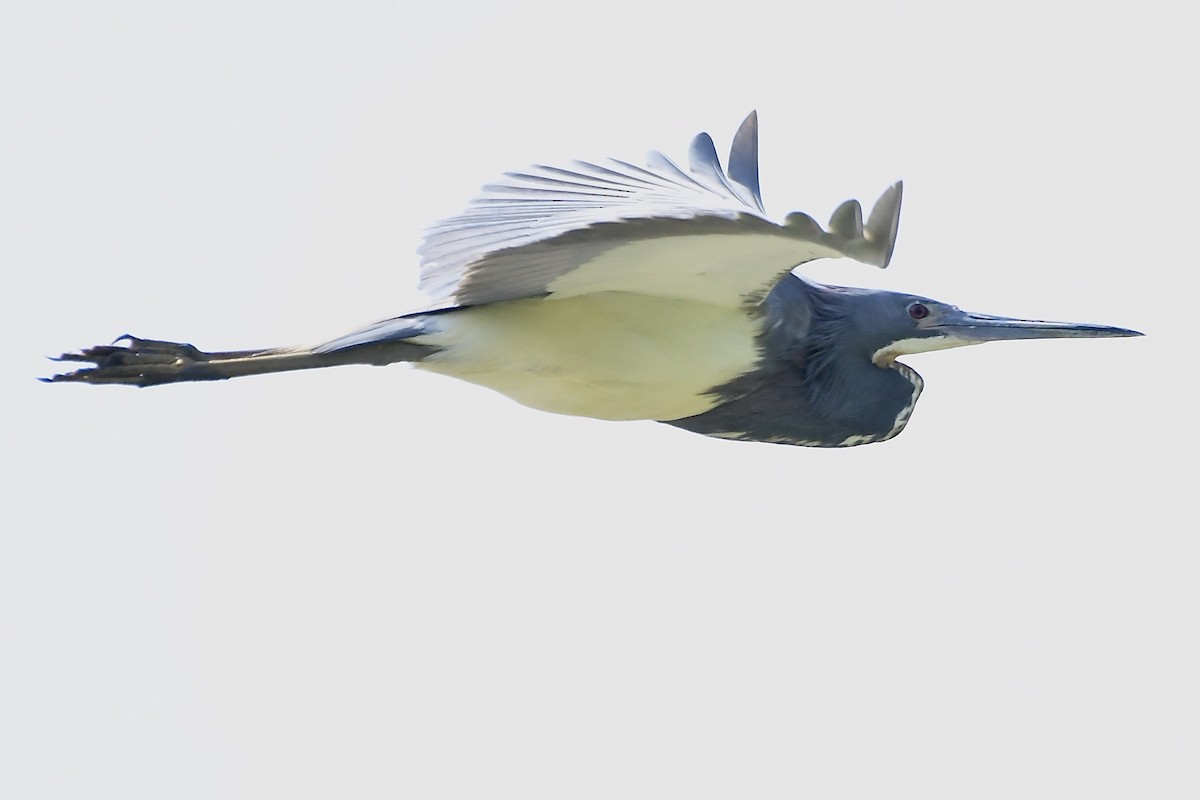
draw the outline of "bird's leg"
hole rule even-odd
[[[211,353],[202,351],[190,344],[146,339],[125,335],[108,345],[100,345],[61,355],[53,360],[84,363],[94,365],[43,379],[48,382],[78,382],[96,384],[122,384],[143,387],[177,382],[221,380],[239,376],[308,369],[348,364],[381,364],[419,360],[432,349],[406,342],[367,345],[330,352],[319,352],[303,348],[232,351]]]
[[[109,345],[99,345],[61,355],[54,360],[95,365],[45,379],[52,382],[66,381],[99,384],[119,384],[146,386],[177,382],[226,379],[238,375],[302,368],[295,364],[295,358],[276,351],[243,351],[207,353],[190,344],[153,340],[124,335]]]

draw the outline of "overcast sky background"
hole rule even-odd
[[[521,3],[206,3],[19,2],[0,8],[0,315],[5,333],[0,462],[0,796],[8,798],[993,798],[1193,798],[1200,795],[1200,559],[1196,515],[1197,12],[1185,3]],[[415,251],[424,226],[459,210],[485,181],[534,161],[685,153],[691,135],[708,129],[723,153],[744,114],[760,110],[763,188],[769,212],[807,211],[822,219],[848,196],[871,201],[895,178],[907,181],[898,250],[888,272],[842,260],[804,269],[818,280],[920,292],[976,311],[1136,327],[1145,339],[1004,344],[910,357],[928,385],[907,431],[889,443],[837,451],[722,442],[651,423],[609,423],[539,414],[480,388],[401,368],[351,368],[146,390],[40,385],[48,355],[132,333],[221,349],[313,342],[418,306]]]

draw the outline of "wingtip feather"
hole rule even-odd
[[[758,118],[757,111],[753,109],[743,121],[734,136],[730,151],[728,175],[730,179],[749,190],[759,211],[764,210],[761,194],[758,161]]]
[[[898,230],[903,192],[903,181],[897,181],[884,191],[874,205],[864,228],[864,237],[879,249],[880,258],[877,264],[880,268],[886,268],[890,262],[895,246]]]
[[[830,231],[847,239],[855,239],[863,236],[863,224],[862,207],[858,200],[852,199],[844,202],[836,208],[831,216],[829,225]]]

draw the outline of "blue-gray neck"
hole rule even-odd
[[[903,426],[920,391],[921,379],[909,369],[872,364],[868,349],[855,341],[855,294],[788,276],[774,288],[762,305],[763,328],[759,338],[762,355],[755,369],[711,391],[721,402],[709,412],[667,423],[708,436],[799,445],[834,447],[877,441],[896,435]]]

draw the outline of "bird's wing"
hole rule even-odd
[[[529,297],[566,297],[606,291],[621,291],[735,306],[763,297],[779,278],[801,263],[819,258],[846,256],[884,268],[890,259],[896,237],[902,187],[898,182],[881,195],[864,225],[861,206],[855,199],[844,202],[833,214],[827,231],[806,213],[791,213],[779,224],[764,215],[758,179],[757,115],[751,112],[734,137],[727,171],[723,169],[711,138],[704,132],[695,137],[690,148],[690,169],[686,171],[658,152],[651,152],[646,168],[613,159],[601,164],[574,162],[570,167],[534,166],[524,172],[508,173],[501,182],[489,186],[463,213],[430,227],[421,248],[422,264],[420,286],[441,307],[468,306]]]

